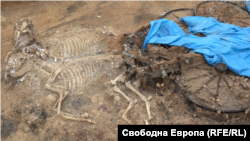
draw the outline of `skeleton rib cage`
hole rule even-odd
[[[60,88],[67,91],[71,93],[74,93],[80,91],[82,87],[83,87],[87,86],[91,84],[100,76],[113,68],[111,62],[112,61],[113,61],[110,57],[104,56],[98,56],[98,58],[94,56],[90,56],[88,57],[82,58],[71,62],[60,68],[55,71],[49,79],[55,86],[60,86]]]
[[[95,53],[98,51],[100,44],[100,42],[98,34],[92,30],[85,29],[81,29],[81,30],[73,32],[63,33],[65,34],[58,37],[51,38],[46,40],[47,43],[51,46],[50,55],[53,59],[53,57],[58,58],[70,57],[75,56],[73,57],[81,56],[91,53]]]

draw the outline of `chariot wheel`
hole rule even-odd
[[[216,19],[220,22],[225,23],[237,25],[243,27],[249,27],[250,25],[250,14],[245,7],[238,6],[237,4],[230,2],[226,2],[211,1],[207,1],[200,3],[197,7],[195,11],[196,11],[196,16],[210,17],[214,17]]]
[[[240,112],[244,111],[249,108],[250,102],[250,78],[244,76],[240,76],[228,70],[226,65],[222,63],[217,63],[214,67],[208,64],[205,60],[203,56],[198,54],[193,55],[180,55],[181,73],[177,75],[175,80],[181,91],[187,99],[200,106],[213,111],[230,112]]]

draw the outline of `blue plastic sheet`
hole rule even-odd
[[[245,4],[249,12],[250,12],[250,1],[245,1]]]
[[[150,30],[145,40],[143,45],[143,49],[146,49],[148,43],[157,44],[163,44],[177,46],[183,46],[189,48],[193,52],[204,55],[205,58],[208,63],[213,66],[219,62],[227,64],[228,69],[238,74],[250,77],[250,27],[244,28],[234,25],[219,22],[212,17],[188,16],[189,17],[184,17],[178,20],[185,22],[188,26],[188,32],[191,34],[186,34],[175,22],[166,19],[162,19],[150,22]],[[203,33],[207,37],[199,37],[192,34],[197,33]]]

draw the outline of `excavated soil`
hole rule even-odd
[[[176,14],[171,13],[166,15],[169,11],[182,8],[195,9],[200,2],[145,2],[142,1],[138,2],[1,2],[1,41],[1,66],[2,70],[1,97],[1,139],[7,141],[17,140],[24,141],[30,140],[45,141],[54,141],[117,140],[117,125],[129,124],[121,117],[129,104],[124,97],[113,91],[112,86],[109,82],[127,69],[120,65],[123,61],[121,55],[123,51],[123,45],[130,34],[139,30],[136,42],[137,48],[140,48],[147,32],[148,27],[150,21],[169,16],[173,18],[186,16],[193,14],[192,11]],[[148,124],[250,124],[250,114],[240,113],[227,113],[213,112],[195,105],[183,96],[178,86],[171,82],[167,83],[159,79],[152,79],[150,87],[143,87],[139,89],[141,93],[147,97],[152,96],[151,105],[151,111],[153,118]],[[87,44],[92,47],[85,50],[78,50],[61,48],[55,49],[47,48],[49,52],[53,52],[52,57],[46,60],[36,57],[31,58],[32,68],[21,77],[16,78],[12,80],[12,84],[9,88],[4,82],[5,59],[8,52],[12,51],[13,28],[15,23],[24,18],[31,19],[41,40],[46,41],[51,40],[52,43],[57,39],[65,40],[65,43],[71,43],[79,38],[91,34],[94,39],[94,34],[98,35],[97,39],[79,41]],[[76,92],[72,90],[63,101],[61,111],[76,115],[88,113],[94,117],[91,118],[96,124],[65,119],[59,116],[52,108],[59,97],[57,92],[45,88],[46,82],[53,74],[54,70],[64,66],[68,63],[83,58],[88,58],[90,63],[79,63],[88,74],[85,75],[91,79],[85,80],[79,79],[73,80],[70,73],[66,78],[63,74],[55,80],[61,83],[60,79],[65,79],[65,83],[71,80],[74,88],[78,85],[84,82],[84,86]],[[148,119],[145,103],[134,93],[123,84],[119,82],[118,86],[126,95],[137,102],[128,113],[128,119],[134,124],[145,124],[144,120]],[[176,56],[189,51],[183,48],[170,47],[173,52],[167,53],[153,49],[149,55],[163,56],[155,62],[170,60]],[[105,57],[102,68],[93,60],[101,60]],[[62,50],[66,51],[66,59],[58,61],[64,54],[57,50]],[[69,73],[72,70],[79,74],[72,66],[66,65]],[[242,2],[235,3],[242,8],[244,6]],[[167,46],[158,46],[162,49],[170,48]],[[140,60],[148,60],[141,56]],[[142,50],[141,54],[148,54]],[[90,43],[95,42],[96,47]],[[48,47],[53,46],[52,44],[47,44]],[[196,67],[195,73],[199,71]],[[89,32],[84,32],[86,28]],[[234,19],[238,19],[236,15]],[[130,44],[129,40],[126,44]]]

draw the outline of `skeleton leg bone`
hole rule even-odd
[[[59,93],[60,96],[58,104],[58,110],[57,114],[64,118],[72,120],[81,121],[86,121],[90,123],[92,123],[94,122],[89,119],[84,119],[87,117],[89,117],[87,113],[86,113],[79,118],[78,117],[74,117],[74,115],[69,114],[62,112],[61,111],[61,104],[63,100],[67,95],[68,93],[64,91],[63,93]]]
[[[64,92],[59,92],[59,96],[58,109],[57,114],[60,114],[61,108],[61,104],[63,100],[64,94]]]
[[[75,117],[74,117],[71,115],[63,112],[62,111],[59,115],[64,118],[66,119],[80,121],[85,121],[91,123],[95,123],[93,121],[89,119],[84,119],[87,117],[89,117],[87,113],[81,116],[81,118]]]
[[[115,92],[120,93],[128,102],[129,100],[129,105],[126,110],[122,116],[122,118],[130,124],[131,124],[130,120],[127,119],[127,112],[132,108],[133,104],[134,104],[138,101],[136,100],[134,100],[134,101],[127,96],[116,86],[113,87],[113,88]]]
[[[56,103],[54,105],[52,109],[52,110],[57,111],[56,108],[57,105],[59,101],[59,98]],[[61,100],[64,100],[67,95],[68,94],[64,95],[63,99]]]
[[[84,119],[90,117],[88,113],[84,113],[86,114],[79,116],[81,117],[75,117],[74,115],[66,113],[61,111],[61,106],[62,102],[68,94],[68,92],[64,90],[58,89],[59,88],[55,85],[50,84],[52,83],[47,83],[45,87],[46,87],[46,88],[59,93],[59,98],[55,105],[53,106],[52,110],[54,110],[56,106],[57,105],[58,105],[57,114],[62,117],[66,119],[74,120],[79,121],[86,121],[90,123],[94,123],[93,121],[89,119]]]
[[[67,119],[79,121],[86,121],[92,123],[93,123],[95,122],[89,119],[82,119],[85,118],[89,118],[93,117],[91,116],[87,113],[84,114],[79,116],[80,117],[74,117],[70,114],[60,111],[59,117],[60,116]],[[54,108],[51,110],[56,111],[58,110]]]
[[[149,119],[150,121],[152,118],[150,110],[150,104],[149,100],[153,99],[151,98],[153,97],[149,96],[148,99],[133,87],[130,81],[129,80],[126,84],[126,87],[133,91],[134,92],[138,95],[139,95],[142,100],[146,103],[146,107]]]

